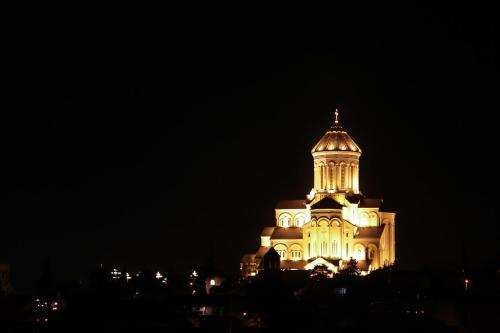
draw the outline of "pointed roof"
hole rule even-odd
[[[328,196],[322,199],[311,206],[311,210],[318,209],[341,209],[344,207],[343,206],[332,198]]]
[[[338,151],[340,152],[344,151],[361,153],[361,149],[359,147],[349,135],[346,131],[344,131],[338,120],[338,109],[336,109],[335,115],[336,113],[335,123],[320,140],[314,147],[311,152],[313,153],[320,152]]]

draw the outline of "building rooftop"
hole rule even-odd
[[[382,204],[383,200],[384,199],[378,198],[364,198],[360,200],[358,208],[380,208]]]
[[[384,230],[385,226],[386,225],[380,225],[382,226],[372,227],[358,227],[356,235],[353,237],[357,239],[362,238],[380,238]]]
[[[282,227],[275,227],[273,232],[271,236],[271,239],[302,239],[303,235],[302,228],[298,227],[290,227],[286,228]]]
[[[312,210],[317,209],[341,209],[344,207],[343,206],[332,198],[327,196],[314,204],[311,207]]]
[[[314,147],[311,152],[314,153],[321,152],[340,151],[338,152],[347,151],[361,153],[361,149],[359,147],[349,135],[343,129],[339,122],[338,117],[338,110],[336,110],[335,115],[335,123],[319,141]]]
[[[271,236],[275,228],[276,227],[265,227],[262,232],[261,235],[262,236]]]

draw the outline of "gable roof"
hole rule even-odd
[[[271,239],[302,239],[303,237],[303,233],[302,228],[298,227],[290,227],[286,228],[282,227],[275,227],[273,232],[271,236]]]
[[[255,255],[255,258],[263,258],[263,257],[271,247],[260,246]]]
[[[327,196],[311,206],[311,209],[341,209],[344,207],[343,206],[332,198]]]
[[[354,238],[380,238],[384,230],[385,226],[386,225],[380,225],[382,226],[372,227],[360,227],[357,229],[358,231]]]
[[[272,256],[274,256],[276,258],[281,258],[277,251],[273,248],[275,247],[270,247],[269,249],[264,256],[264,258],[268,258]]]
[[[278,202],[276,206],[276,209],[306,209],[306,200],[282,200]]]

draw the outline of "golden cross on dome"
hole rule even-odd
[[[335,114],[335,125],[338,125],[339,120],[338,122],[338,117],[339,113],[337,108],[336,107]]]

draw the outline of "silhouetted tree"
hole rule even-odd
[[[357,259],[351,258],[347,264],[347,266],[339,272],[343,275],[348,276],[359,276],[360,274],[360,272],[357,265],[358,265]]]
[[[331,276],[332,272],[326,265],[320,264],[322,265],[317,265],[311,270],[310,275],[311,279],[317,281],[325,279]]]

